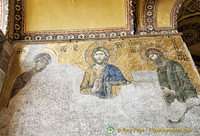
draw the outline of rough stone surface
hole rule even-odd
[[[187,112],[183,121],[179,123],[172,124],[167,121],[170,119],[176,120],[184,114],[186,107],[194,104],[198,104],[200,101],[199,99],[192,99],[183,104],[176,101],[172,103],[171,107],[167,106],[163,98],[163,93],[159,85],[158,81],[150,82],[138,82],[122,87],[119,96],[112,99],[100,99],[94,96],[80,94],[80,89],[79,87],[83,77],[84,72],[75,66],[52,63],[47,66],[46,69],[34,76],[30,82],[12,99],[8,108],[0,111],[0,135],[3,136],[52,136],[101,136],[108,135],[106,131],[107,127],[112,126],[115,130],[114,134],[121,136],[140,135],[148,136],[166,135],[168,136],[173,135],[184,136],[188,135],[195,136],[200,135],[200,125],[200,107],[196,106]],[[172,128],[177,129],[192,129],[192,132],[176,132],[172,133],[160,132],[149,132],[149,128],[156,129],[162,128],[163,129]],[[130,129],[144,129],[145,132],[140,133],[138,132],[123,132],[123,128]],[[121,132],[117,132],[116,128],[121,128]]]
[[[6,74],[1,68],[0,71],[0,93],[1,93],[3,86],[6,75]]]
[[[9,55],[11,57],[13,53],[13,48],[11,44],[7,41],[6,40],[3,44],[3,48]]]
[[[0,69],[1,69],[6,73],[7,73],[8,67],[10,60],[9,60],[5,57],[1,57],[0,60]]]
[[[1,47],[0,52],[0,68],[6,73],[7,73],[9,62],[10,64],[10,61],[13,49],[11,45],[8,41],[6,41],[1,43],[0,42],[1,46],[0,44]]]
[[[143,82],[150,81],[150,82],[154,81],[158,81],[158,79],[157,72],[155,71],[149,71],[145,70],[147,71],[133,71],[131,72],[132,76],[132,79],[133,77],[134,81],[139,82]]]

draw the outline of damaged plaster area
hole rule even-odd
[[[108,135],[106,129],[110,126],[116,129],[112,135],[126,136],[135,135],[153,136],[160,135],[178,135],[182,136],[189,135],[193,136],[200,135],[200,105],[199,107],[200,99],[195,98],[188,99],[186,103],[181,103],[175,100],[170,106],[167,106],[163,98],[163,93],[159,85],[158,81],[139,81],[134,84],[130,84],[122,87],[119,95],[112,99],[100,99],[96,96],[80,94],[80,87],[84,72],[75,66],[54,63],[47,65],[46,69],[34,76],[30,82],[12,99],[8,108],[0,111],[0,135],[3,136],[53,136],[101,136]],[[192,129],[192,132],[157,132],[149,131],[150,129]],[[132,129],[136,130],[129,132],[124,129]],[[121,128],[121,132],[117,132],[117,128]],[[141,129],[140,132],[135,131]],[[180,122],[177,121],[181,118]],[[171,124],[169,120],[172,120]]]

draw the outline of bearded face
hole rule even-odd
[[[153,62],[158,65],[162,65],[163,63],[163,59],[157,54],[150,54],[149,57],[149,59]]]
[[[100,65],[105,63],[107,57],[103,51],[99,51],[95,52],[93,57],[95,61],[95,63],[96,63]]]
[[[161,51],[157,49],[150,49],[152,48],[148,49],[145,53],[145,54],[147,58],[158,66],[163,66],[165,62],[167,59],[166,59]]]

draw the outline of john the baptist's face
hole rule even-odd
[[[155,53],[151,53],[153,54],[149,54],[148,58],[157,65],[162,65],[164,60],[163,60],[161,56]]]
[[[149,57],[150,60],[153,61],[157,60],[158,59],[158,55],[156,54],[150,54]]]
[[[105,62],[106,58],[106,56],[104,52],[102,51],[99,51],[95,52],[93,57],[95,61],[95,63],[99,64],[103,64]]]
[[[163,65],[163,64],[166,59],[161,51],[160,51],[156,49],[148,49],[145,54],[147,58],[157,65],[159,65],[157,66]]]

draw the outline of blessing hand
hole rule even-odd
[[[170,93],[175,94],[176,92],[176,91],[168,88],[164,86],[161,86],[161,90],[162,89],[164,93]]]

